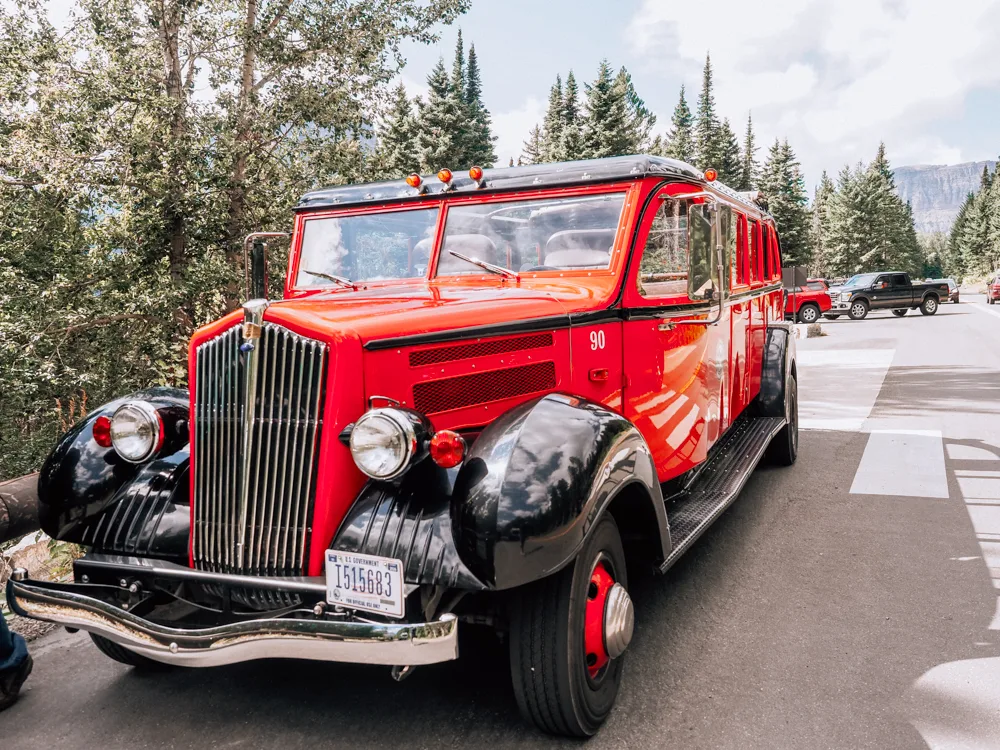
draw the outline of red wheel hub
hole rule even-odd
[[[599,561],[592,572],[587,594],[584,629],[584,642],[587,668],[591,678],[595,678],[610,660],[605,643],[604,625],[605,621],[605,610],[608,594],[615,582],[603,561]]]

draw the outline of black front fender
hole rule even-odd
[[[169,388],[155,388],[135,393],[107,404],[95,410],[65,434],[45,462],[39,475],[39,519],[42,529],[54,538],[103,548],[104,539],[114,550],[115,538],[139,552],[138,544],[151,545],[161,553],[177,557],[187,551],[170,553],[188,532],[178,528],[181,512],[176,508],[187,503],[187,428],[189,400],[187,391]],[[150,402],[161,415],[166,433],[164,445],[157,459],[142,465],[126,462],[111,448],[103,448],[93,439],[93,424],[99,416],[111,416],[122,403],[139,399]],[[169,531],[169,544],[162,537],[152,538],[153,530],[146,522]]]
[[[639,484],[648,517],[655,520],[656,528],[648,531],[657,537],[657,555],[669,553],[670,541],[663,500],[653,460],[641,434],[627,419],[601,405],[567,395],[551,394],[513,409],[487,427],[473,445],[454,485],[452,508],[459,555],[475,576],[495,589],[509,589],[554,573],[573,560],[597,521],[624,489]]]
[[[760,394],[758,398],[758,412],[762,416],[787,418],[785,385],[792,374],[796,372],[795,359],[796,355],[795,344],[790,326],[782,323],[773,323],[768,327],[763,358]]]

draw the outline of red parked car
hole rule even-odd
[[[277,657],[389,665],[400,680],[415,667],[458,658],[458,628],[490,626],[504,636],[521,713],[547,732],[579,737],[594,734],[613,708],[633,627],[632,564],[665,572],[733,500],[763,456],[789,466],[798,452],[795,344],[782,317],[781,266],[774,220],[760,205],[685,164],[660,157],[628,157],[490,170],[325,189],[304,195],[296,210],[283,298],[266,300],[264,233],[248,237],[248,303],[196,332],[190,345],[189,392],[161,387],[129,395],[98,408],[63,436],[39,474],[41,526],[52,536],[87,546],[70,583],[43,583],[15,570],[7,597],[16,613],[86,630],[106,656],[142,670],[160,663],[203,667]],[[385,709],[358,705],[375,719]]]
[[[832,306],[825,279],[815,279],[808,279],[806,285],[786,290],[785,315],[786,319],[795,320],[801,323],[812,323],[817,321],[823,313],[827,312]]]
[[[986,293],[987,297],[987,304],[994,304],[1000,301],[1000,274],[998,274],[989,280]]]

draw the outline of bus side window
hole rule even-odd
[[[738,265],[737,280],[740,285],[745,285],[750,283],[750,271],[748,226],[746,217],[741,214],[738,217],[738,229],[737,250],[739,262]]]
[[[757,282],[763,278],[760,225],[756,220],[750,220],[748,238],[750,266],[750,272],[752,281]]]

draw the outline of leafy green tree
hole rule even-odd
[[[825,170],[815,191],[811,214],[810,240],[813,252],[811,269],[814,274],[820,276],[833,275],[827,242],[827,238],[829,231],[829,213],[830,203],[837,189]]]
[[[960,275],[947,267],[947,259],[948,236],[942,232],[918,234],[918,238],[923,256],[922,278],[943,278],[953,273],[960,278]]]
[[[680,91],[679,99],[673,113],[671,122],[672,126],[668,134],[664,151],[664,155],[693,165],[696,161],[695,139],[693,129],[694,119],[685,97],[685,89],[682,84]]]
[[[630,74],[624,66],[616,76],[614,85],[618,96],[622,100],[626,114],[625,118],[620,124],[621,137],[620,155],[641,153],[647,150],[651,142],[650,135],[656,122],[656,116],[646,106],[644,101],[638,94],[635,88]]]
[[[753,190],[758,183],[760,167],[756,158],[757,147],[752,122],[752,115],[748,115],[747,124],[741,154],[741,160],[739,177],[736,183],[736,189],[744,191]]]
[[[582,134],[583,119],[580,107],[578,86],[573,72],[571,69],[567,76],[563,98],[562,121],[563,130],[562,137],[562,157],[568,160],[582,159],[584,155],[583,149]]]
[[[555,84],[551,87],[547,109],[543,123],[543,139],[542,162],[559,161],[563,160],[563,115],[564,111],[563,90],[561,76],[557,75]]]
[[[812,254],[809,233],[810,225],[804,179],[798,162],[787,140],[783,142],[776,140],[771,149],[761,177],[761,188],[768,201],[769,209],[776,221],[781,240],[784,265],[808,265]]]
[[[400,48],[406,41],[433,42],[437,24],[450,22],[467,7],[467,0],[330,0],[319,5],[301,0],[75,0],[70,26],[55,30],[43,6],[33,0],[12,0],[0,9],[0,377],[0,478],[36,468],[59,430],[78,418],[83,409],[144,386],[185,381],[187,344],[193,328],[231,309],[241,298],[241,239],[253,229],[289,227],[298,195],[318,185],[361,179],[373,173],[376,161],[366,146],[402,63]]]
[[[399,84],[393,92],[391,108],[378,133],[378,145],[376,155],[377,168],[386,178],[399,178],[420,169],[420,163],[415,146],[415,131],[413,119],[413,107],[403,84]]]
[[[481,75],[475,45],[471,44],[469,49],[465,85],[465,103],[469,113],[469,123],[470,137],[467,145],[466,164],[486,167],[494,165],[497,159],[495,144],[497,137],[492,134],[491,116],[483,101]]]

